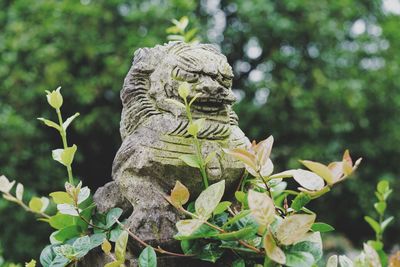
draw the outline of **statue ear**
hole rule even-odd
[[[133,60],[132,65],[133,63],[133,69],[134,71],[143,72],[149,73],[154,71],[156,65],[160,63],[158,59],[162,58],[160,46],[157,46],[153,48],[140,48],[135,51]]]

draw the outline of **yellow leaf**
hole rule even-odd
[[[60,191],[56,191],[58,192],[53,192],[49,194],[53,199],[53,201],[57,204],[73,204],[74,202],[70,195],[66,192]]]
[[[260,166],[266,165],[271,153],[272,148],[274,140],[272,135],[266,139],[260,142],[255,146],[252,148],[255,150],[257,157],[258,162]]]
[[[179,207],[187,203],[188,199],[189,201],[190,194],[188,190],[181,182],[177,181],[174,187],[171,192],[171,198],[170,198],[173,204]]]
[[[305,235],[310,229],[315,220],[316,216],[307,214],[295,214],[285,218],[282,222],[277,228],[276,232],[276,236],[279,242],[284,245],[290,245],[304,239]]]
[[[101,246],[101,247],[104,253],[109,254],[111,250],[112,247],[111,246],[110,242],[106,239],[105,238]]]
[[[36,212],[40,212],[43,206],[42,200],[41,199],[37,197],[33,197],[30,201],[29,204],[29,208],[34,211]]]
[[[307,160],[302,160],[304,161],[300,161],[301,163],[313,172],[324,179],[328,184],[332,184],[333,182],[333,176],[331,172],[327,166],[320,163]]]
[[[343,162],[333,162],[329,164],[328,167],[330,170],[332,174],[333,178],[333,183],[335,183],[339,181],[343,175],[344,173],[343,174],[344,167]]]
[[[225,153],[226,153],[241,161],[245,164],[247,165],[255,171],[257,169],[256,164],[256,159],[255,155],[246,150],[242,148],[234,148],[236,149],[226,150],[224,148]]]
[[[263,232],[270,223],[274,220],[275,216],[275,209],[274,204],[272,199],[264,193],[260,193],[253,190],[249,190],[248,197],[248,203],[251,213],[259,225],[260,225],[259,232]]]
[[[365,243],[364,242],[363,246],[367,261],[369,265],[369,266],[378,267],[382,267],[379,256],[375,249],[373,248],[369,245]]]
[[[63,102],[63,98],[60,92],[61,87],[56,88],[58,89],[51,91],[53,92],[46,91],[47,95],[46,95],[48,103],[53,107],[53,108],[58,109],[62,106]]]
[[[215,209],[221,200],[224,193],[225,187],[225,180],[221,180],[220,182],[216,183],[213,184],[203,191],[196,200],[195,202],[195,206],[196,214],[200,216],[201,218],[208,219]]]
[[[36,261],[32,259],[29,263],[25,263],[25,267],[36,267]]]
[[[271,233],[269,231],[264,237],[263,243],[267,256],[272,260],[280,264],[285,264],[286,261],[286,257],[284,253],[281,248],[277,246],[275,241]]]
[[[189,236],[199,228],[203,223],[203,221],[198,219],[189,219],[185,220],[181,220],[176,223],[176,227],[178,231],[179,234],[183,236]]]
[[[337,267],[338,265],[338,256],[336,255],[331,255],[333,256],[329,257],[329,259],[328,259],[326,267]]]
[[[321,177],[316,174],[312,172],[300,169],[296,169],[298,170],[291,170],[293,177],[300,185],[309,190],[316,191],[321,190],[324,186],[324,181]]]

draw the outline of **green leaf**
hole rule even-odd
[[[36,212],[40,212],[43,206],[42,200],[41,199],[37,197],[34,197],[30,200],[29,205],[28,203],[30,209]]]
[[[289,267],[308,267],[312,266],[315,262],[314,258],[312,254],[307,252],[291,252],[286,254],[286,263],[285,265]]]
[[[181,82],[178,88],[178,92],[179,96],[183,99],[186,99],[188,96],[190,92],[190,84],[186,82]]]
[[[189,166],[196,168],[200,168],[200,163],[196,155],[182,155],[178,158],[180,159]]]
[[[365,216],[364,218],[367,223],[371,226],[376,233],[380,233],[381,232],[381,228],[378,222],[376,221],[372,218],[368,216]]]
[[[317,222],[318,223],[314,223],[311,227],[311,230],[315,232],[322,232],[320,233],[333,231],[336,229],[330,225],[325,223]]]
[[[197,136],[199,132],[203,129],[205,121],[205,118],[201,118],[194,121],[189,125],[187,130],[189,134],[193,136]]]
[[[55,130],[61,131],[61,127],[56,123],[50,120],[49,120],[42,118],[36,118],[41,121],[46,125],[50,127],[57,129]]]
[[[65,132],[66,131],[68,127],[73,120],[80,115],[79,113],[75,113],[75,114],[67,119],[62,125],[63,128]]]
[[[156,267],[157,265],[157,258],[156,254],[154,250],[151,246],[149,246],[145,248],[141,253],[138,260],[139,262],[139,266],[142,267]]]
[[[179,21],[179,25],[178,23],[177,26],[182,32],[185,31],[185,30],[189,23],[189,20],[187,16],[183,16]]]
[[[127,231],[124,230],[120,235],[117,240],[115,246],[115,255],[117,260],[123,262],[125,261],[126,251],[127,244],[129,235]]]
[[[83,257],[90,251],[91,247],[91,240],[89,236],[84,236],[75,240],[72,246],[76,254],[75,254],[77,258],[81,258]]]
[[[110,236],[109,240],[113,242],[117,242],[116,241],[122,232],[123,230],[118,224],[118,226],[111,230],[110,232]]]
[[[235,198],[241,203],[245,203],[246,201],[246,193],[245,193],[241,191],[236,191],[235,194]]]
[[[74,223],[74,219],[72,216],[63,214],[57,214],[55,215],[50,217],[49,222],[50,226],[51,226],[56,229],[59,230],[71,225]]]
[[[377,190],[379,193],[383,194],[389,190],[390,189],[389,182],[387,180],[384,180],[380,181],[377,185]]]
[[[249,210],[243,210],[241,211],[233,217],[228,220],[222,227],[225,229],[226,227],[235,223],[245,217],[249,215],[252,212]]]
[[[378,251],[383,249],[383,243],[379,241],[371,240],[367,242],[367,244],[374,248],[377,252]]]
[[[78,237],[81,233],[81,229],[78,226],[74,225],[70,225],[56,232],[53,236],[56,240],[63,242],[74,237]]]
[[[210,244],[206,244],[202,249],[199,255],[196,257],[204,261],[208,261],[214,263],[222,256],[223,252],[223,250],[218,247],[218,244],[214,243],[208,243]]]
[[[243,259],[239,259],[237,260],[232,263],[232,267],[246,267],[245,262]]]
[[[208,219],[215,209],[219,203],[224,193],[225,187],[225,180],[213,184],[203,191],[196,200],[195,202],[195,206],[196,214],[205,219]]]
[[[293,209],[296,211],[300,211],[305,205],[311,201],[311,197],[303,192],[302,192],[296,196],[292,202],[291,207]]]
[[[177,235],[174,236],[175,239],[183,241],[184,240],[190,240],[202,238],[206,238],[215,237],[219,232],[216,230],[205,224],[201,224],[201,225],[194,229],[191,229],[192,232],[188,235],[181,235],[180,231]]]
[[[394,190],[390,189],[383,194],[383,199],[386,200],[393,191]]]
[[[379,202],[377,203],[376,204],[375,202],[374,207],[379,214],[382,215],[383,215],[385,211],[387,206],[386,202]]]
[[[99,246],[103,243],[104,240],[106,240],[106,234],[104,233],[97,233],[90,236],[90,250]]]
[[[52,151],[52,153],[53,159],[59,162],[65,166],[69,166],[72,164],[77,147],[76,145],[71,146],[73,147],[68,147],[64,149],[57,149]]]
[[[307,233],[305,237],[305,238],[291,246],[287,247],[285,253],[305,252],[310,253],[313,257],[315,262],[317,262],[322,258],[323,254],[323,246],[321,236],[322,235],[318,232],[315,232],[311,233]]]
[[[119,208],[112,208],[114,209],[109,210],[106,217],[106,228],[108,229],[110,228],[116,223],[116,219],[120,219],[119,218],[123,212],[123,210]]]
[[[49,194],[53,199],[53,201],[57,204],[73,204],[74,201],[73,200],[69,194],[63,191],[56,191],[58,192],[53,192]]]
[[[218,234],[214,237],[220,238],[218,239],[229,241],[242,239],[246,239],[253,235],[257,233],[257,229],[254,229],[254,227],[249,226],[236,231],[225,233]]]
[[[55,256],[55,255],[52,249],[52,246],[46,246],[42,251],[40,255],[40,262],[43,267],[49,267]]]
[[[222,213],[226,210],[228,209],[228,208],[232,203],[228,201],[222,201],[224,202],[220,202],[217,206],[214,211],[214,215],[217,215]]]
[[[381,228],[382,232],[384,231],[389,224],[393,221],[394,217],[392,216],[384,220],[381,224]]]

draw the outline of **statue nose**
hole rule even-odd
[[[201,83],[199,87],[199,89],[204,90],[202,91],[212,96],[218,95],[223,96],[225,96],[229,94],[228,90],[227,90],[216,81],[211,78],[212,77],[206,77]]]

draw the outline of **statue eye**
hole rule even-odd
[[[172,72],[172,77],[180,81],[185,81],[190,83],[194,83],[198,81],[199,78],[199,74],[189,72],[177,67],[175,67]]]
[[[223,86],[227,87],[227,88],[232,86],[232,79],[230,78],[228,78],[224,76],[220,75],[218,79],[218,80]]]

